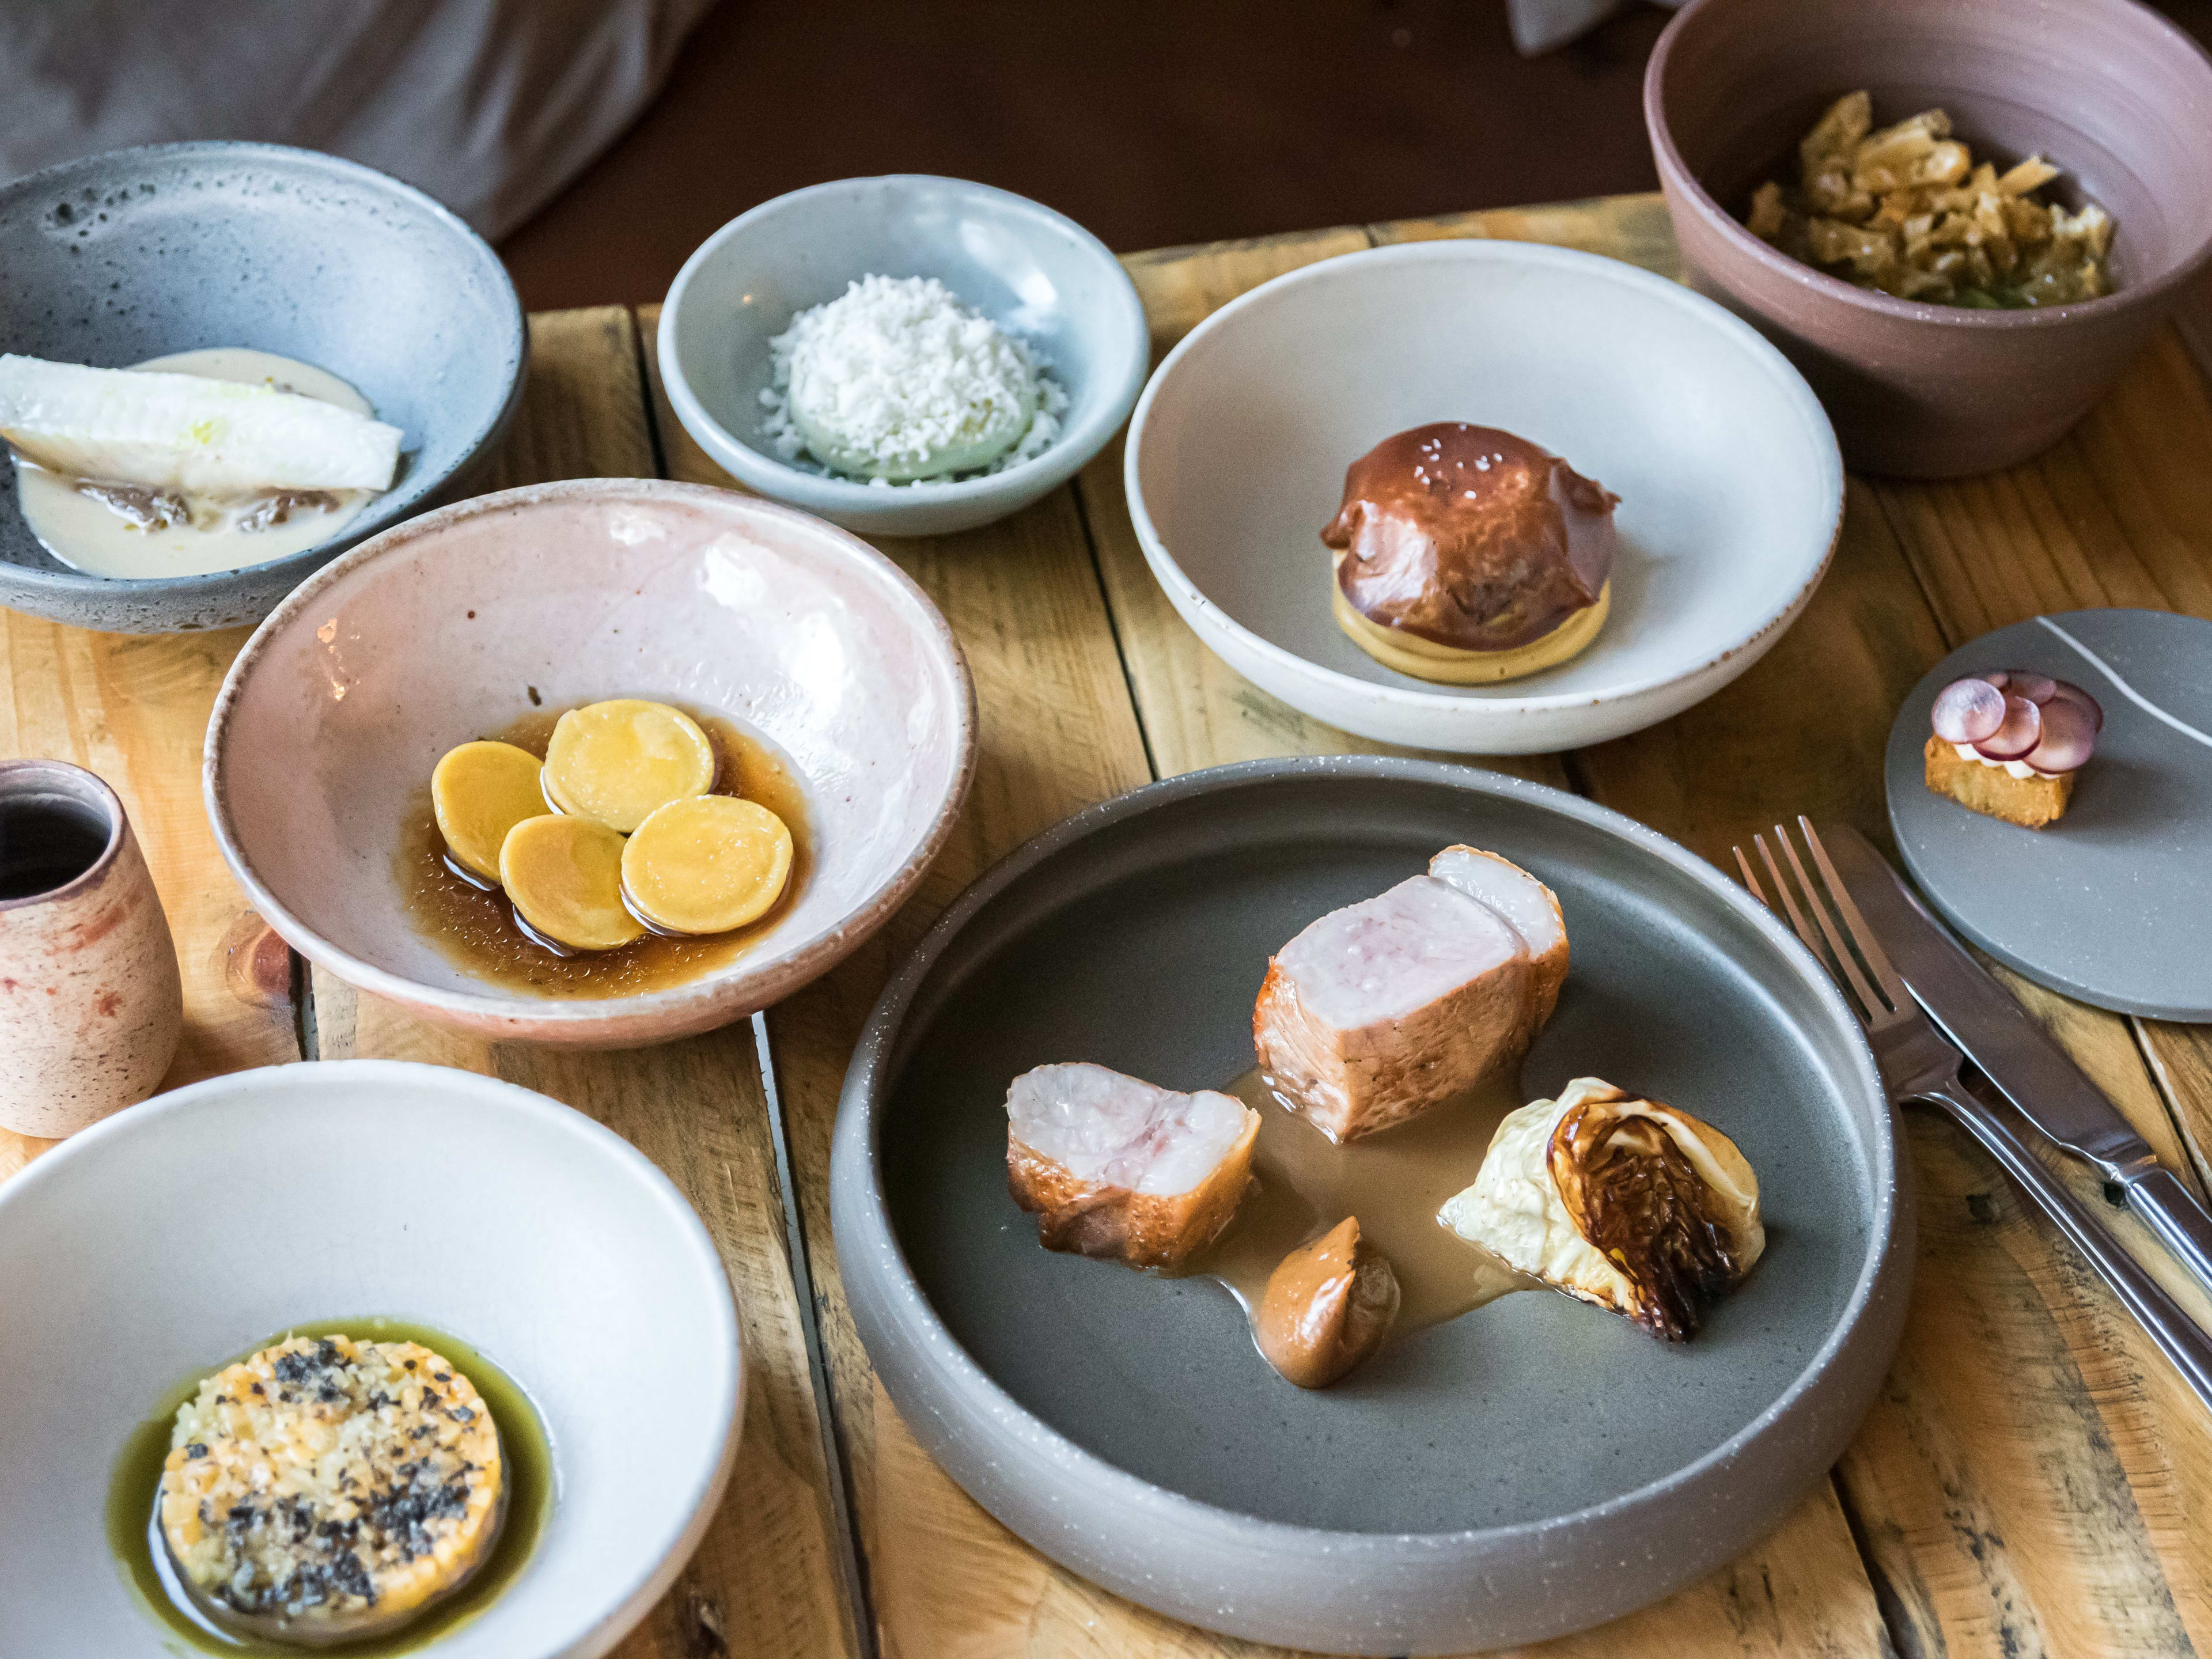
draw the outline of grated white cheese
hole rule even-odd
[[[781,459],[798,464],[809,456],[823,469],[884,485],[939,482],[995,472],[1039,454],[1058,437],[1068,398],[1033,350],[968,307],[938,279],[869,276],[852,283],[840,299],[796,313],[786,332],[770,340],[774,383],[762,392],[767,437]]]

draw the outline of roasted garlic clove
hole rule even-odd
[[[1697,1331],[1705,1306],[1745,1277],[1765,1249],[1756,1176],[1740,1150],[1724,1133],[1685,1111],[1635,1097],[1599,1079],[1574,1080],[1556,1101],[1539,1100],[1509,1115],[1500,1126],[1474,1184],[1446,1202],[1438,1218],[1449,1230],[1557,1289],[1622,1314],[1662,1339],[1682,1341]]]
[[[561,715],[550,741],[543,773],[545,797],[559,811],[592,819],[627,836],[652,812],[671,801],[705,793],[714,787],[718,763],[711,740],[694,720],[667,704],[637,699],[617,699],[589,704]]]
[[[527,750],[501,741],[473,741],[448,750],[434,770],[431,785],[434,817],[453,861],[485,883],[498,884],[501,852],[508,833],[521,820],[546,814],[550,808],[540,786],[540,761]]]
[[[1400,1305],[1401,1290],[1389,1261],[1362,1238],[1357,1217],[1348,1217],[1325,1234],[1291,1252],[1270,1275],[1253,1322],[1255,1338],[1264,1358],[1287,1380],[1309,1390],[1328,1387],[1373,1355],[1386,1334]]]
[[[599,951],[617,948],[640,939],[646,930],[623,904],[620,870],[624,842],[616,832],[589,818],[547,814],[522,821],[507,834],[501,852],[498,874],[519,919],[530,929],[556,945],[574,950]]]
[[[787,884],[793,854],[793,836],[781,817],[756,803],[730,796],[701,795],[671,802],[649,814],[626,843],[620,860],[623,890],[635,913],[655,929],[678,934],[708,934],[729,931],[756,921],[775,905]]]

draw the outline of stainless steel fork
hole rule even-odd
[[[2075,1244],[2178,1369],[2202,1403],[2212,1410],[2212,1340],[2127,1252],[2069,1188],[2022,1142],[2002,1115],[1966,1090],[1960,1081],[1961,1053],[1936,1030],[1896,971],[1833,867],[1808,817],[1796,819],[1818,878],[1811,877],[1784,825],[1772,831],[1797,892],[1762,835],[1753,840],[1784,914],[1800,939],[1837,982],[1859,1016],[1892,1098],[1941,1106],[1997,1160]],[[1761,903],[1774,908],[1741,846],[1732,848],[1747,887]]]

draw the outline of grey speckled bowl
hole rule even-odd
[[[1334,757],[1226,767],[1152,786],[1085,811],[1030,842],[981,879],[939,923],[878,1002],[849,1071],[833,1143],[832,1219],[855,1325],[894,1402],[924,1446],[982,1505],[1046,1553],[1113,1590],[1173,1616],[1253,1640],[1363,1655],[1461,1651],[1540,1639],[1599,1623],[1662,1597],[1731,1559],[1784,1519],[1849,1441],[1892,1358],[1905,1310],[1913,1232],[1892,1112],[1856,1025],[1809,955],[1739,888],[1678,845],[1589,802],[1505,776],[1398,758]],[[1223,1084],[1251,1066],[1250,1008],[1269,955],[1316,915],[1381,890],[1457,839],[1500,850],[1559,892],[1574,957],[1559,1008],[1522,1070],[1525,1096],[1551,1095],[1574,1075],[1601,1074],[1710,1117],[1738,1140],[1760,1176],[1769,1250],[1692,1343],[1669,1348],[1616,1317],[1553,1294],[1517,1295],[1409,1338],[1326,1394],[1299,1392],[1267,1369],[1228,1296],[1206,1279],[1163,1279],[1043,1250],[1006,1191],[1004,1096],[1012,1076],[1047,1060],[1094,1060],[1182,1089]]]
[[[403,470],[396,486],[325,543],[289,557],[230,572],[135,582],[89,576],[59,563],[33,537],[17,508],[11,458],[0,464],[0,605],[82,627],[149,634],[256,622],[306,575],[353,544],[425,508],[463,495],[512,416],[522,386],[527,339],[518,296],[495,253],[463,222],[423,193],[362,166],[313,152],[262,144],[211,142],[144,147],[65,163],[0,187],[0,350],[110,368],[202,346],[244,345],[313,362],[356,385],[385,420],[404,429]]]

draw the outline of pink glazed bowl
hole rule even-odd
[[[635,1046],[717,1028],[778,1000],[830,969],[885,921],[919,881],[948,836],[974,769],[973,687],[950,629],[921,591],[883,556],[847,532],[800,512],[720,489],[661,481],[581,480],[502,491],[429,514],[377,536],[309,578],[262,623],[234,663],[213,709],[204,762],[204,801],[223,855],[252,904],[294,948],[339,978],[430,1019],[495,1038],[591,1047]],[[532,712],[620,696],[659,696],[728,717],[777,748],[807,794],[816,862],[794,905],[741,956],[689,984],[618,997],[558,1000],[487,982],[454,963],[417,930],[403,900],[399,854],[410,816],[438,758],[456,744],[499,731]]]

